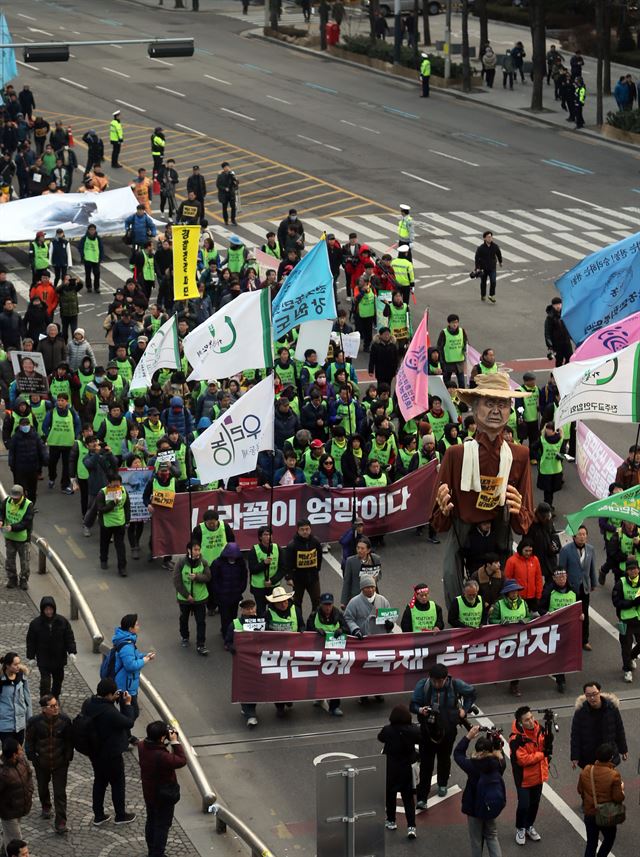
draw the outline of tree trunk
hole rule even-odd
[[[371,0],[369,7],[370,35],[370,39],[373,44],[376,40],[375,25],[379,8],[379,0]]]
[[[419,43],[419,0],[414,0],[414,7],[413,11],[414,23],[413,53],[414,65],[418,69]]]
[[[606,95],[611,95],[611,6],[610,2],[605,2],[603,17],[604,21],[603,28],[603,93]]]
[[[477,0],[474,4],[474,8],[479,20],[480,32],[478,56],[482,56],[483,49],[489,43],[488,28],[487,0]]]
[[[463,76],[462,87],[464,92],[471,92],[471,71],[469,57],[469,38],[468,23],[469,5],[468,0],[462,0],[461,18],[462,34],[462,54]]]
[[[425,47],[432,44],[430,29],[430,18],[427,6],[427,3],[423,3],[423,9],[422,11],[424,35],[424,43]]]
[[[530,0],[530,24],[532,36],[532,44],[533,82],[531,104],[531,110],[540,113],[543,109],[543,89],[546,67],[546,49],[545,0]]]
[[[327,43],[326,28],[329,17],[329,9],[327,0],[320,0],[319,13],[320,39],[320,46],[322,51],[327,51]]]
[[[595,18],[597,38],[597,65],[596,88],[596,124],[601,127],[603,123],[603,65],[604,43],[604,18],[605,14],[604,9],[606,0],[596,0],[595,11]]]
[[[184,0],[174,0],[174,9],[184,9],[185,7],[183,1]]]

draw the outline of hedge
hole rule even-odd
[[[608,124],[620,130],[635,133],[640,133],[640,109],[626,111],[608,112],[606,120]]]
[[[340,46],[351,52],[392,63],[393,59],[394,49],[392,44],[379,40],[372,42],[368,36],[346,36],[342,38]],[[401,48],[400,65],[414,69],[416,68],[414,50],[403,45]],[[439,77],[444,77],[444,58],[440,56],[429,54],[432,75]],[[451,62],[451,77],[456,78],[462,78],[462,64]]]

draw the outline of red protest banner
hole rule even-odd
[[[328,489],[305,485],[282,486],[275,489],[271,520],[275,541],[281,545],[288,543],[294,536],[296,520],[308,517],[313,527],[315,536],[322,542],[337,541],[352,521],[354,496],[357,514],[366,522],[368,535],[379,535],[417,527],[425,524],[429,518],[436,475],[436,462],[431,463],[388,486],[352,489]],[[218,510],[221,520],[231,525],[241,550],[250,549],[256,541],[258,528],[269,523],[270,489],[262,487],[243,488],[240,492],[222,490],[192,493],[193,519],[189,523],[189,502],[187,493],[176,494],[173,509],[155,508],[152,523],[153,556],[160,556],[181,553],[193,527],[202,522],[203,513],[210,508]]]
[[[235,634],[236,653],[233,661],[232,702],[281,702],[409,692],[436,662],[445,664],[453,676],[473,684],[492,683],[582,670],[581,607],[578,603],[546,615],[526,624],[484,626],[478,629],[454,629],[416,634],[385,634],[360,640],[348,636],[345,649],[324,648],[324,639],[315,633],[244,632]]]

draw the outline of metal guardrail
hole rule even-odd
[[[276,857],[269,848],[252,829],[230,810],[218,802],[218,796],[208,781],[193,747],[185,734],[181,733],[181,742],[184,749],[188,768],[202,799],[202,812],[216,815],[216,832],[221,833],[226,832],[227,826],[234,830],[250,849],[254,857]],[[44,538],[32,532],[31,543],[38,549],[38,574],[48,573],[47,560],[51,563],[69,593],[70,605],[70,618],[74,620],[81,618],[92,640],[92,649],[94,653],[109,652],[109,647],[104,642],[104,636],[90,607],[72,575],[59,555]],[[179,722],[156,688],[142,673],[140,679],[140,686],[161,720],[178,726]],[[0,503],[7,499],[7,492],[0,481]]]

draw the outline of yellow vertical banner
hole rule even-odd
[[[180,226],[174,225],[172,229],[173,243],[173,267],[174,289],[174,300],[183,300],[193,298],[197,298],[199,294],[197,286],[197,260],[199,245],[200,225],[184,225]]]

